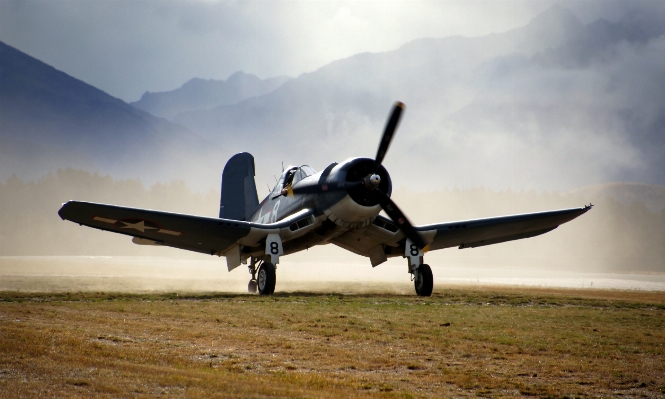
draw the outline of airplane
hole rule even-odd
[[[98,229],[131,236],[134,243],[141,245],[160,245],[225,257],[229,272],[244,263],[252,274],[247,291],[264,295],[273,295],[276,284],[276,269],[281,257],[318,245],[333,244],[369,259],[373,268],[393,257],[405,257],[417,296],[431,296],[433,289],[433,275],[430,266],[424,263],[425,252],[452,247],[473,248],[537,236],[548,232],[590,210],[592,204],[583,207],[507,216],[414,226],[391,199],[392,185],[389,173],[382,165],[404,108],[404,103],[395,102],[387,122],[375,158],[352,158],[339,163],[334,162],[318,173],[306,165],[289,167],[284,170],[271,193],[259,203],[255,182],[255,158],[247,152],[237,153],[226,163],[222,175],[219,218],[205,217],[69,200],[58,212],[61,219]],[[382,209],[389,218],[379,214]]]

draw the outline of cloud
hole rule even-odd
[[[538,55],[530,60],[518,57],[495,60],[483,69],[486,76],[479,92],[469,105],[447,117],[417,144],[423,153],[414,162],[439,166],[443,185],[466,187],[503,187],[565,190],[601,182],[628,180],[665,185],[665,142],[665,92],[657,82],[665,81],[665,35],[645,42],[621,40],[614,44],[593,43],[579,50],[583,53],[605,53],[588,63],[578,64],[570,59],[577,57],[578,52],[562,51],[563,56],[554,63],[541,63]]]
[[[455,34],[473,36],[503,31],[524,24],[536,13],[548,7],[551,2],[511,2],[425,1],[421,2],[292,1],[106,1],[65,0],[56,1],[0,1],[0,40],[49,64],[127,101],[137,100],[144,91],[172,90],[193,77],[224,79],[239,69],[265,78],[280,75],[295,76],[315,69],[335,60],[365,51],[376,52],[390,50],[419,37],[441,37]]]
[[[411,181],[419,187],[430,187],[434,172],[438,186],[563,189],[621,179],[663,184],[665,103],[662,87],[654,82],[664,81],[665,46],[662,35],[665,7],[662,2],[564,1],[587,25],[604,16],[587,38],[562,44],[587,29],[562,7],[552,9],[517,37],[516,32],[477,39],[418,40],[402,47],[402,43],[423,36],[480,35],[524,25],[552,2],[291,2],[241,2],[219,1],[114,2],[57,1],[0,2],[0,38],[72,75],[123,98],[134,100],[145,90],[171,90],[193,77],[224,79],[239,68],[263,77],[287,73],[293,75],[314,70],[330,61],[364,51],[401,50],[377,54],[359,54],[304,75],[287,90],[257,102],[239,117],[241,107],[229,107],[215,118],[192,118],[205,125],[199,133],[224,128],[234,135],[223,143],[229,152],[236,149],[242,135],[267,142],[278,132],[277,146],[298,147],[304,162],[311,162],[311,150],[317,148],[317,158],[341,160],[354,155],[372,156],[390,103],[397,98],[409,106],[387,164],[397,181]],[[283,153],[271,148],[265,161],[278,166]],[[259,147],[253,142],[241,150]],[[554,25],[539,23],[549,18]]]

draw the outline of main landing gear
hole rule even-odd
[[[413,279],[416,292],[418,296],[431,296],[433,288],[433,275],[430,266],[426,264],[421,264],[413,273],[414,279]]]
[[[257,261],[252,258],[252,263],[248,268],[251,275],[253,276],[248,284],[248,293],[258,293],[261,295],[271,295],[274,293],[276,282],[276,266],[270,262],[264,261],[255,262]]]
[[[257,292],[261,295],[271,295],[275,292],[276,278],[276,264],[279,263],[279,256],[284,254],[281,238],[278,234],[269,234],[266,238],[265,256],[251,258],[251,263],[248,267],[252,277],[248,285],[248,289],[249,293],[255,293]]]
[[[418,296],[431,296],[433,289],[433,275],[430,266],[423,263],[424,253],[418,246],[412,243],[410,239],[407,239],[405,247],[405,256],[408,261],[409,273],[411,273],[414,284],[415,290]]]
[[[276,279],[275,265],[271,263],[267,262],[263,262],[259,268],[257,280],[257,286],[259,294],[264,295],[272,295],[275,289]]]

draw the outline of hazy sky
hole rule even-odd
[[[192,77],[224,79],[239,69],[265,78],[280,75],[296,76],[316,69],[332,61],[361,52],[377,52],[395,49],[407,42],[420,37],[443,37],[451,35],[476,36],[503,31],[526,24],[533,16],[557,3],[572,9],[584,23],[602,16],[612,20],[635,2],[615,1],[371,1],[168,1],[0,0],[0,40],[67,73],[126,101],[137,101],[144,91],[162,91],[174,89]]]

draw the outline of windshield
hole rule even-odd
[[[293,185],[299,181],[309,176],[316,174],[316,171],[308,165],[303,165],[300,167],[291,167],[284,171],[279,180],[277,184],[273,190],[274,193],[279,192],[284,188],[290,185]]]
[[[305,177],[310,176],[316,174],[316,172],[314,169],[307,165],[302,165],[300,168]]]

